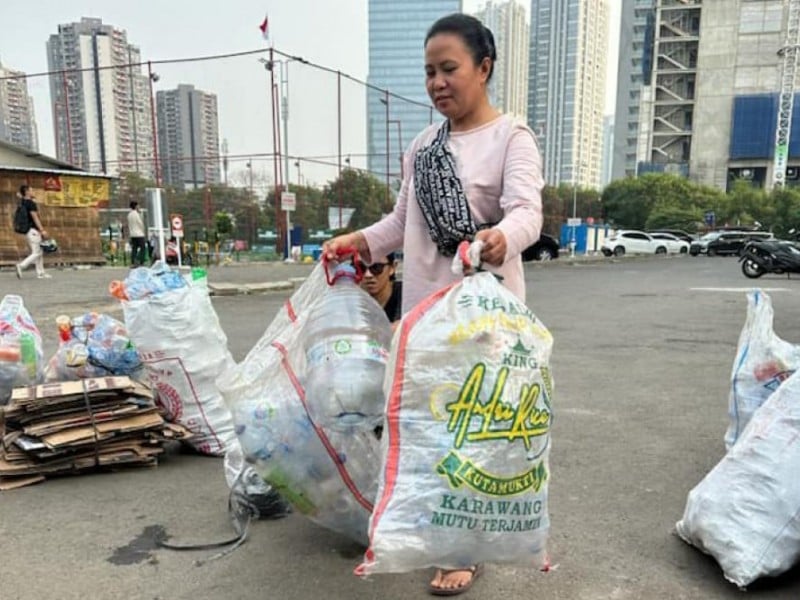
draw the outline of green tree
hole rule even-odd
[[[371,174],[354,169],[343,169],[340,177],[326,185],[322,193],[325,209],[339,206],[356,209],[346,229],[350,231],[365,227],[377,221],[384,215],[392,211],[394,204],[394,197],[384,184]]]
[[[231,213],[223,211],[219,211],[214,215],[215,225],[215,230],[223,237],[224,237],[234,232],[234,219]]]

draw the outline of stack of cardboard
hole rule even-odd
[[[8,406],[0,408],[0,490],[10,489],[42,481],[48,475],[75,473],[98,468],[113,468],[125,466],[155,466],[165,441],[186,439],[191,434],[180,426],[165,422],[159,413],[149,389],[127,377],[106,377],[15,388]]]

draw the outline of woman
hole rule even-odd
[[[388,319],[393,323],[400,320],[402,313],[401,309],[402,287],[402,282],[396,279],[396,268],[397,264],[394,253],[390,253],[381,259],[368,265],[362,262],[360,266],[363,276],[361,287],[383,308]]]
[[[393,212],[377,223],[360,231],[336,237],[325,244],[326,255],[333,260],[338,249],[355,246],[367,261],[403,248],[404,260],[402,311],[407,312],[428,295],[455,280],[449,268],[458,243],[465,240],[483,240],[481,259],[490,270],[502,276],[505,285],[524,301],[525,285],[520,253],[538,239],[542,225],[541,192],[543,185],[541,159],[533,133],[527,126],[499,113],[489,102],[487,90],[497,56],[493,36],[477,19],[463,14],[453,14],[436,21],[429,30],[425,42],[425,70],[427,91],[435,107],[446,119],[444,123],[431,125],[416,137],[406,154],[404,180]],[[468,590],[481,571],[478,565],[468,569],[437,571],[428,590],[434,595],[455,595]]]

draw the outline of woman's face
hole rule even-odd
[[[480,65],[475,65],[473,57],[461,36],[451,33],[439,33],[429,39],[425,48],[426,87],[430,98],[438,111],[449,119],[458,119],[472,112],[484,101],[486,94],[486,83],[491,65],[491,59],[485,58]]]
[[[369,266],[362,265],[363,274],[363,278],[361,282],[361,287],[373,297],[377,296],[388,287],[392,285],[391,278],[395,272],[394,263],[388,260],[387,257],[383,256]]]

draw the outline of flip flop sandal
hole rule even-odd
[[[475,582],[483,573],[484,568],[483,564],[478,564],[466,569],[462,569],[442,570],[442,573],[445,574],[457,571],[471,571],[472,575],[470,579],[462,586],[455,588],[442,588],[429,584],[428,587],[428,591],[431,595],[440,596],[454,596],[462,594],[468,591],[472,587]]]

